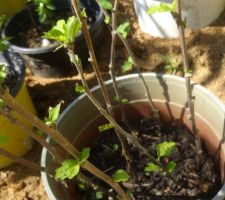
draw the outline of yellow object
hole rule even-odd
[[[0,15],[6,15],[6,17],[10,17],[14,14],[20,10],[25,6],[25,2],[27,1],[24,0],[0,0]]]
[[[3,148],[8,151],[15,155],[19,156],[23,156],[24,155],[31,149],[32,145],[32,139],[30,138],[29,137],[27,133],[15,125],[12,125],[9,120],[2,116],[0,116],[0,148]],[[22,104],[26,109],[35,114],[36,114],[36,112],[25,84],[24,82],[21,87],[20,90],[16,96],[16,100]],[[13,161],[5,157],[1,156],[0,157],[0,168],[3,168],[8,166],[13,163]],[[24,122],[24,124],[28,124],[21,120],[19,120]],[[31,125],[28,126],[31,127]]]

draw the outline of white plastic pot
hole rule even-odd
[[[210,92],[198,84],[193,84],[193,95],[195,98],[195,111],[196,123],[202,138],[205,142],[208,152],[212,155],[219,154],[221,177],[224,181],[225,171],[225,147],[223,143],[224,139],[225,121],[225,105],[216,97]],[[85,146],[89,146],[96,138],[101,136],[98,130],[98,126],[103,124],[104,120],[100,113],[90,101],[86,95],[81,95],[66,108],[58,120],[57,127],[60,132],[79,149],[81,149]],[[148,73],[144,73],[143,75],[149,88],[150,93],[155,105],[159,111],[160,115],[165,119],[181,120],[189,129],[192,125],[188,119],[189,114],[186,108],[187,101],[186,96],[185,79],[176,76]],[[151,112],[142,82],[136,73],[134,74],[121,77],[117,79],[118,86],[123,97],[128,99],[129,103],[125,108],[127,119],[129,120],[142,117],[147,118],[151,116]],[[77,200],[76,193],[73,197],[65,186],[59,182],[55,181],[52,177],[48,176],[45,172],[42,172],[42,180],[46,191],[50,200]],[[44,147],[42,153],[41,162],[41,166],[50,169],[54,169],[55,164],[50,155]],[[225,184],[222,184],[221,188],[211,200],[222,200],[225,195]],[[95,97],[103,103],[101,91],[99,87],[94,87],[92,91]],[[115,95],[111,79],[105,83],[111,97],[112,99]],[[49,143],[57,147],[55,143],[49,138]],[[116,112],[116,117],[120,119]]]
[[[134,0],[134,4],[140,27],[143,32],[148,33],[153,36],[165,38],[169,38],[178,37],[178,30],[174,19],[171,13],[157,13],[150,15],[147,12],[148,8],[154,5],[158,5],[161,3],[171,3],[173,0]],[[190,28],[194,30],[201,28],[210,24],[218,18],[224,9],[225,5],[225,0],[181,0],[182,8],[182,14],[187,24],[187,28]]]

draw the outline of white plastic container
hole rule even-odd
[[[148,33],[153,36],[165,38],[169,38],[178,37],[178,31],[176,23],[171,13],[157,13],[150,15],[147,12],[148,8],[154,5],[158,5],[161,3],[171,3],[173,0],[134,0],[134,4],[140,27],[143,32]],[[224,9],[225,5],[225,0],[181,0],[182,6],[182,14],[187,24],[187,28],[190,28],[194,30],[201,28],[210,24],[218,18]]]

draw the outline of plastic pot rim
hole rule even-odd
[[[10,47],[11,51],[24,54],[42,54],[54,51],[59,45],[59,43],[57,42],[49,46],[45,47],[37,47],[33,48],[17,46],[9,41],[7,42]],[[89,32],[92,33],[96,28],[96,27],[101,20],[103,20],[103,16],[104,17],[102,9],[99,6],[99,12],[97,16],[96,21],[89,26]],[[7,21],[4,26],[2,33],[3,37],[7,37],[6,32],[7,27],[10,26],[11,21],[13,20],[20,14],[27,11],[28,10],[24,9],[23,10],[17,13],[8,20]],[[80,31],[75,39],[77,42],[81,41],[84,36],[83,35],[82,31]],[[58,8],[59,10],[62,9],[70,9],[65,7],[63,8]]]

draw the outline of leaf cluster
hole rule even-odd
[[[80,165],[87,160],[90,154],[90,148],[84,148],[81,152],[79,158],[77,160],[73,159],[68,159],[62,162],[60,167],[58,167],[55,171],[55,178],[62,181],[66,179],[72,179],[76,176],[77,176],[80,170]]]
[[[153,14],[159,12],[174,12],[175,14],[176,10],[176,0],[172,0],[174,1],[171,3],[161,3],[158,5],[154,5],[149,8],[147,12],[149,14]]]
[[[54,107],[49,107],[48,111],[48,115],[47,119],[46,117],[44,121],[47,126],[51,126],[51,125],[55,124],[59,116],[60,112],[61,104],[64,102],[62,101]]]
[[[58,20],[55,26],[53,26],[53,28],[47,32],[45,32],[43,37],[49,39],[55,40],[61,43],[61,45],[59,48],[65,45],[65,46],[69,45],[74,42],[75,38],[79,32],[81,28],[81,24],[79,20],[74,16],[70,16],[66,22],[64,19]]]
[[[53,0],[28,0],[29,2],[33,2],[35,6],[37,14],[38,14],[40,22],[44,23],[45,22],[50,18],[52,17],[53,13],[53,12],[55,9],[55,7],[52,1]]]
[[[160,158],[165,157],[167,157],[171,155],[176,146],[176,143],[174,142],[168,142],[167,141],[157,144],[156,149],[157,156],[157,160],[160,161]],[[149,162],[151,163],[148,163],[144,170],[146,172],[151,172],[155,171],[159,172],[163,172],[163,170],[160,166],[153,163],[153,162]],[[171,173],[175,168],[176,167],[176,163],[174,161],[170,161],[166,164],[166,168],[167,172]]]

